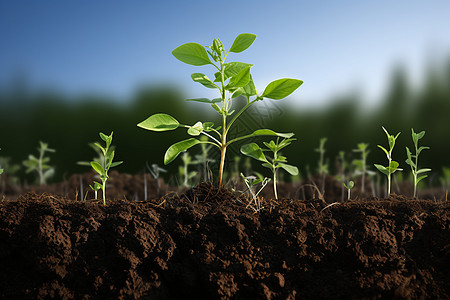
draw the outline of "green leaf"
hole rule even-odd
[[[297,167],[287,164],[283,163],[279,163],[278,166],[282,168],[290,174],[294,176],[298,175],[299,172]]]
[[[424,150],[430,149],[430,147],[425,146],[421,146],[417,151],[417,155],[418,155]]]
[[[166,165],[173,161],[181,152],[185,151],[191,147],[200,143],[202,142],[194,138],[189,138],[191,139],[184,140],[176,143],[170,146],[167,150],[165,154],[164,160],[164,164]]]
[[[426,169],[421,169],[417,171],[417,174],[426,173],[424,172],[429,172],[432,170],[428,168],[424,168]]]
[[[225,65],[224,71],[226,79],[230,77],[236,76],[240,71],[248,67],[252,67],[253,65],[254,64],[250,64],[241,62],[230,62]],[[219,75],[220,77],[220,73],[218,71]],[[217,74],[216,77],[217,79]]]
[[[203,129],[202,121],[201,123],[200,121],[189,127],[189,128],[187,132],[189,135],[196,136],[200,135]]]
[[[253,136],[266,135],[273,136],[277,136],[285,138],[290,138],[295,135],[293,134],[295,133],[278,133],[273,131],[269,129],[260,129],[255,131],[250,135]]]
[[[399,163],[395,161],[391,161],[389,165],[388,173],[389,172],[391,174],[395,172],[398,168],[399,167]]]
[[[186,101],[192,101],[206,103],[217,103],[222,101],[222,99],[220,98],[215,98],[211,100],[207,98],[195,98],[191,99],[186,99]]]
[[[213,88],[211,89],[218,88],[205,74],[201,73],[193,73],[192,72],[191,77],[194,82],[197,82],[208,88]]]
[[[109,137],[103,133],[101,132],[100,131],[99,136],[100,136],[102,140],[106,142],[107,141]]]
[[[99,143],[95,142],[92,144],[94,145],[102,151],[103,155],[106,155],[106,149],[102,147]]]
[[[249,143],[251,144],[246,144],[241,147],[240,150],[241,153],[257,160],[269,163],[268,162],[261,148],[255,143]]]
[[[239,35],[238,35],[234,41],[229,51],[230,52],[239,53],[245,50],[249,47],[250,47],[256,38],[256,34],[244,33]]]
[[[282,79],[279,79],[272,82],[266,87],[263,93],[262,97],[264,97],[276,100],[282,99],[286,97],[292,93],[299,87],[302,85],[303,81],[297,79],[293,79],[286,78]]]
[[[104,173],[104,171],[101,165],[97,162],[93,161],[94,162],[90,162],[90,163],[92,167],[98,174],[103,175]]]
[[[384,151],[388,158],[389,160],[389,153],[383,146],[379,145],[378,145],[377,146]]]
[[[241,95],[242,95],[243,91],[242,88],[237,89],[232,95],[231,98],[233,99]]]
[[[172,51],[172,54],[179,60],[187,64],[198,66],[200,66],[208,64],[212,64],[210,60],[204,47],[197,43],[187,43],[178,47]]]
[[[115,167],[123,163],[123,161],[118,161],[116,162],[112,162],[110,166],[110,168]]]
[[[148,130],[157,131],[164,131],[173,130],[179,127],[179,123],[176,119],[169,115],[160,113],[161,114],[155,114],[151,116],[142,122],[137,125],[137,126]]]
[[[354,186],[354,181],[350,181],[349,180],[348,185],[344,183],[345,188],[350,189],[351,190]]]
[[[220,108],[216,103],[212,103],[211,105],[213,109],[217,112],[222,115],[222,112]]]
[[[250,79],[248,84],[242,88],[243,92],[242,94],[248,99],[252,96],[256,95],[256,88],[253,81],[252,77],[250,74]]]
[[[418,178],[416,183],[418,183],[422,180],[428,177],[428,175],[423,175],[425,176],[422,176]]]
[[[387,168],[383,166],[378,164],[374,164],[374,165],[379,171],[387,176],[389,176],[389,172]]]
[[[250,68],[252,67],[249,67],[242,69],[239,73],[230,80],[230,85],[236,87],[243,87],[247,85],[249,83],[250,79]]]

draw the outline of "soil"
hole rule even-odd
[[[85,190],[92,174],[72,176],[66,183],[39,188],[29,187],[16,195],[6,193],[0,204],[0,299],[450,299],[450,202],[445,200],[417,200],[394,194],[387,198],[378,198],[356,192],[354,200],[341,201],[341,190],[334,192],[336,185],[325,184],[325,194],[316,192],[319,188],[306,191],[304,186],[281,184],[280,195],[291,195],[276,201],[270,197],[270,188],[266,188],[269,197],[262,196],[259,208],[248,196],[205,183],[183,191],[171,191],[163,182],[158,194],[154,179],[148,178],[147,202],[142,191],[143,176],[112,174],[107,205],[89,195],[80,197],[80,178],[86,179]]]

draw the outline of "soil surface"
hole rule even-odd
[[[208,184],[202,184],[179,195],[174,193],[147,201],[123,200],[110,200],[105,207],[99,200],[77,201],[54,194],[29,192],[22,194],[15,200],[0,201],[0,299],[450,299],[450,201],[412,200],[396,195],[382,199],[373,198],[329,204],[319,197],[299,200],[282,199],[278,201],[262,199],[259,212],[255,212],[257,206],[248,198],[224,188],[218,189]]]

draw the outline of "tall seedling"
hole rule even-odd
[[[413,176],[414,190],[414,198],[416,198],[417,185],[420,181],[429,175],[423,175],[418,177],[419,174],[423,174],[432,170],[427,168],[423,169],[418,169],[418,157],[421,151],[431,148],[424,146],[418,147],[418,141],[425,136],[425,131],[421,131],[420,133],[415,133],[413,128],[411,128],[412,134],[412,138],[415,148],[415,154],[413,154],[407,146],[406,149],[407,155],[406,164],[410,165]]]
[[[253,81],[250,70],[253,65],[241,62],[226,62],[227,56],[231,53],[239,53],[249,48],[256,38],[254,34],[244,33],[237,36],[229,50],[227,52],[219,38],[214,40],[211,46],[203,46],[197,43],[186,43],[173,50],[172,53],[179,61],[196,66],[210,65],[215,69],[214,80],[209,79],[204,73],[191,73],[192,80],[208,88],[217,90],[219,97],[212,99],[203,98],[187,99],[187,101],[194,101],[209,104],[221,117],[221,126],[216,126],[211,122],[197,122],[192,125],[182,125],[172,116],[162,113],[154,114],[137,125],[147,130],[158,131],[164,131],[173,130],[180,127],[187,128],[187,133],[192,136],[198,136],[202,134],[209,138],[205,141],[193,137],[176,143],[169,147],[165,154],[164,161],[165,165],[172,162],[179,154],[195,145],[204,143],[213,145],[221,151],[218,179],[218,185],[221,187],[227,147],[231,144],[244,139],[265,135],[287,138],[292,137],[293,133],[278,133],[268,129],[260,129],[249,134],[228,139],[228,134],[232,126],[242,113],[248,109],[251,105],[266,98],[277,100],[285,98],[297,89],[304,82],[297,79],[284,78],[276,80],[268,84],[262,94],[258,93]],[[232,108],[233,99],[241,95],[247,99],[247,104],[236,113]]]
[[[389,147],[389,151],[381,145],[377,146],[384,151],[388,159],[388,164],[386,167],[378,164],[374,164],[374,165],[379,171],[387,176],[388,183],[387,192],[388,197],[390,195],[391,185],[391,174],[393,174],[396,170],[401,171],[403,170],[397,167],[399,167],[399,163],[393,160],[392,159],[392,152],[395,145],[396,140],[400,134],[399,132],[396,136],[394,136],[389,134],[387,130],[383,127],[382,128],[387,136]]]

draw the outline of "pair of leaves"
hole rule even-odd
[[[212,63],[204,46],[197,43],[187,43],[182,45],[181,45],[172,51],[172,54],[179,60],[187,64],[198,66],[207,65]],[[229,52],[239,53],[247,49],[252,44],[256,37],[257,36],[253,34],[245,33],[237,36],[232,45]]]
[[[387,176],[389,176],[392,174],[397,170],[401,171],[399,170],[402,170],[397,167],[399,167],[399,163],[395,161],[391,161],[388,167],[383,166],[378,164],[374,164],[375,167],[381,172]]]

